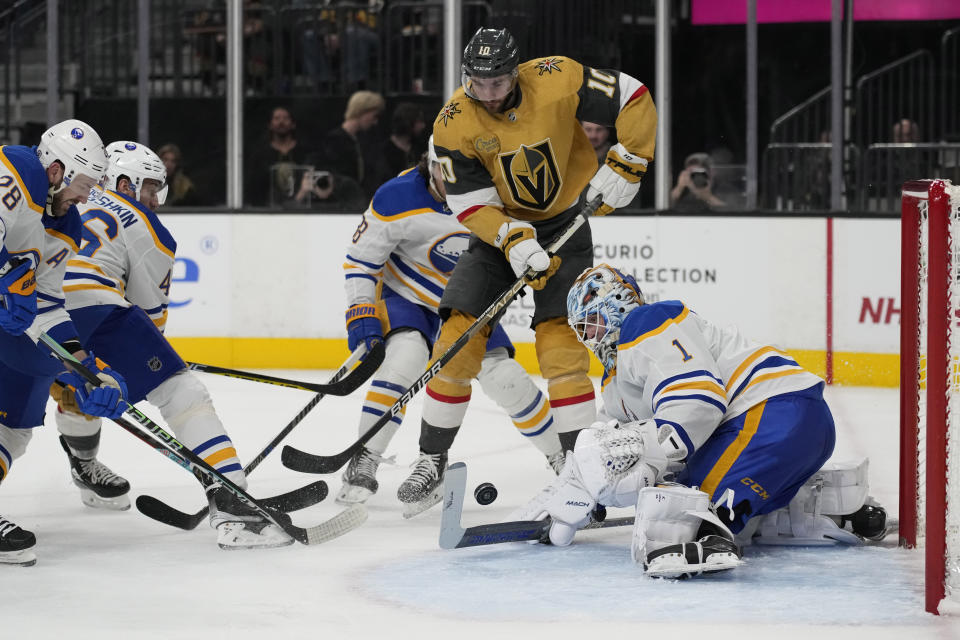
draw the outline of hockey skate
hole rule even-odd
[[[422,452],[414,464],[414,468],[411,474],[400,486],[397,493],[398,498],[403,505],[403,518],[412,518],[440,502],[442,495],[442,485],[448,457],[446,452],[435,454],[428,454]]]
[[[68,456],[71,468],[71,474],[74,484],[80,489],[82,502],[89,507],[121,511],[130,509],[130,501],[128,495],[130,488],[129,482],[115,473],[95,458],[85,460],[74,455],[62,434],[59,439],[62,447]]]
[[[343,485],[335,500],[339,504],[347,505],[365,502],[368,498],[377,492],[379,485],[376,479],[376,474],[379,464],[385,459],[363,446],[350,460],[342,477]]]
[[[210,526],[218,531],[218,547],[226,550],[283,547],[291,544],[295,541],[287,533],[238,499],[232,492],[215,484],[206,489],[210,507]],[[276,518],[288,518],[287,514],[277,513]]]
[[[547,461],[550,467],[557,476],[559,476],[564,467],[566,456],[565,451],[561,450],[556,453],[548,456],[547,457]]]
[[[36,541],[34,534],[21,528],[11,521],[0,515],[0,564],[7,564],[25,566],[33,566],[36,562],[36,557],[33,551]]]

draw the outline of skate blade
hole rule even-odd
[[[118,511],[125,511],[131,509],[131,503],[127,494],[111,498],[106,498],[99,496],[91,490],[87,489],[81,489],[81,499],[84,505],[93,508],[98,509]]]
[[[24,549],[24,550],[4,552],[0,552],[0,564],[5,564],[15,566],[22,566],[26,567],[35,565],[37,559],[35,553],[30,549]]]
[[[429,509],[440,502],[442,498],[442,485],[429,496],[417,502],[403,504],[403,518],[408,519],[412,518]]]
[[[366,502],[375,493],[363,487],[348,485],[344,485],[334,500],[338,504],[347,506],[355,504],[361,504]]]

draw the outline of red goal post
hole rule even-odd
[[[960,612],[960,332],[954,333],[960,313],[960,187],[943,180],[920,180],[904,183],[902,192],[900,384],[900,490],[899,511],[900,545],[925,549],[925,606],[930,613]]]

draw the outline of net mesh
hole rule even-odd
[[[947,185],[949,200],[948,265],[948,298],[938,305],[950,320],[948,324],[948,346],[949,366],[949,383],[946,404],[946,465],[945,492],[942,486],[928,487],[926,475],[927,448],[927,367],[936,365],[927,361],[927,340],[929,240],[929,202],[925,197],[918,200],[917,207],[920,218],[918,256],[918,321],[917,349],[919,366],[916,390],[918,411],[914,427],[917,440],[917,546],[925,546],[928,529],[926,510],[928,494],[933,496],[935,491],[944,491],[946,496],[945,513],[945,604],[953,610],[960,605],[960,332],[956,331],[957,323],[960,318],[960,240],[960,186]]]

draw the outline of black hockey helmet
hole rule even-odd
[[[519,64],[519,49],[514,38],[507,29],[497,29],[480,27],[474,34],[464,49],[461,68],[463,75],[473,77],[494,77],[514,72]]]

